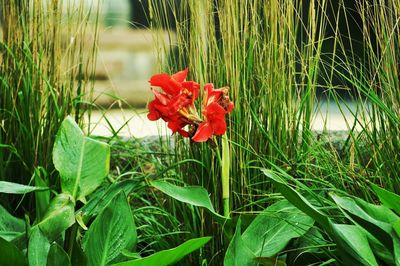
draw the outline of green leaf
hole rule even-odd
[[[47,265],[50,266],[56,265],[69,266],[72,264],[68,255],[60,245],[56,243],[53,243],[50,247],[50,248],[47,259]]]
[[[380,241],[370,233],[367,230],[363,229],[368,239],[369,244],[376,258],[378,258],[384,262],[388,265],[395,265],[393,252],[389,251],[389,249],[383,245],[381,241]]]
[[[395,211],[400,215],[400,196],[394,193],[388,191],[374,184],[371,184],[372,187],[375,192],[379,198],[382,204],[388,208],[392,209]]]
[[[224,258],[224,266],[248,266],[257,265],[256,257],[254,253],[250,249],[243,240],[241,234],[241,220],[239,219],[236,225],[235,233],[229,245]]]
[[[365,229],[374,236],[386,246],[389,250],[393,250],[393,245],[391,236],[392,232],[392,227],[391,223],[397,220],[398,218],[392,211],[384,206],[379,206],[367,203],[359,199],[355,199],[348,197],[341,197],[335,194],[331,193],[330,195],[338,206],[343,209],[358,223]]]
[[[226,220],[227,218],[217,213],[212,205],[212,204],[207,191],[203,187],[197,186],[191,186],[183,187],[177,186],[161,180],[151,181],[150,184],[154,187],[158,189],[169,196],[177,200],[194,206],[206,208],[208,210],[215,216],[220,219]]]
[[[306,233],[311,228],[314,223],[313,219],[285,200],[282,200],[272,205],[259,214],[243,233],[242,238],[244,243],[249,247],[252,252],[258,256],[267,257],[271,257],[277,254],[284,249],[291,239],[296,238]]]
[[[396,235],[394,235],[393,238],[393,250],[395,262],[396,265],[400,265],[400,237],[399,237]]]
[[[26,265],[25,257],[23,253],[13,244],[0,237],[0,265],[7,266],[21,266]]]
[[[94,191],[103,181],[109,171],[110,149],[109,145],[84,136],[82,131],[71,117],[67,117],[63,122],[57,134],[53,151],[53,162],[61,177],[61,185],[63,193],[68,193],[72,195],[74,199],[82,199],[87,195]]]
[[[331,241],[325,239],[325,237],[322,233],[323,231],[319,228],[317,226],[313,226],[303,235],[293,241],[294,242],[290,245],[291,249],[285,252],[286,256],[285,262],[289,265],[309,265],[323,263],[324,261],[328,261],[333,257],[323,248],[332,245]],[[337,261],[334,258],[333,261]]]
[[[0,193],[13,194],[24,194],[35,191],[39,191],[48,190],[48,188],[46,187],[39,187],[24,185],[16,183],[4,181],[0,181]]]
[[[364,265],[378,266],[378,264],[371,249],[369,245],[368,240],[364,232],[359,228],[355,225],[339,224],[333,224],[332,228],[334,231],[340,238],[344,242],[340,243],[345,247],[348,247],[348,251],[356,254],[351,254]]]
[[[151,255],[147,257],[119,263],[112,265],[119,266],[148,266],[150,265],[165,266],[173,264],[177,262],[187,255],[200,248],[204,246],[212,237],[203,237],[189,240],[185,242],[177,247],[171,249],[160,251]]]
[[[74,209],[74,205],[72,197],[68,194],[58,194],[50,203],[49,207],[42,220],[32,228],[39,227],[43,233],[51,242],[57,239],[63,231],[64,231],[68,228],[75,223]]]
[[[397,221],[392,224],[394,225],[392,225],[394,230],[399,238],[400,236],[400,219],[398,220]]]
[[[131,210],[125,195],[122,191],[106,206],[96,218],[85,235],[83,241],[83,249],[88,259],[88,265],[99,266],[106,265],[119,255],[123,249],[131,249],[136,244],[137,238],[136,228]]]
[[[4,238],[7,241],[11,241],[16,238],[24,234],[25,234],[25,222],[21,219],[19,219],[13,216],[9,213],[7,211],[4,207],[0,205],[0,237]]]
[[[43,217],[46,211],[49,206],[50,200],[50,190],[46,190],[48,191],[37,191],[35,192],[36,212],[36,219],[41,220]],[[45,181],[42,177],[42,175],[46,177],[46,173],[44,169],[40,167],[39,167],[35,169],[34,174],[34,181],[36,186],[39,187],[47,187],[49,183]]]
[[[132,190],[138,185],[138,182],[133,180],[126,180],[112,184],[107,188],[103,188],[95,191],[88,202],[81,208],[79,212],[84,216],[83,221],[86,222],[92,217],[98,214],[116,195],[122,191],[124,191],[125,195],[129,195]]]
[[[32,229],[31,234],[29,238],[28,250],[28,254],[29,266],[41,266],[46,265],[48,253],[50,248],[50,244],[48,240],[45,235],[41,232],[40,228],[36,227]]]
[[[340,225],[338,230],[337,225],[332,222],[329,217],[325,215],[314,207],[311,203],[295,190],[289,186],[279,177],[273,172],[271,170],[263,169],[264,174],[271,178],[273,183],[288,201],[305,213],[309,215],[333,238],[335,242],[338,246],[338,250],[340,255],[347,265],[349,265],[358,262],[365,262],[364,254],[360,254],[358,250],[363,250],[357,246],[359,245],[354,246],[347,243],[349,239],[348,236],[343,234]],[[359,228],[352,230],[356,233],[362,230]],[[349,231],[353,228],[343,228],[343,230],[347,230]],[[365,234],[364,235],[364,239],[368,245]],[[358,235],[359,239],[363,237]],[[356,250],[353,248],[359,248]],[[348,225],[351,226],[356,226],[354,225]]]
[[[262,169],[263,173],[270,178],[279,191],[284,195],[286,199],[296,207],[308,215],[321,225],[328,231],[330,227],[330,222],[328,217],[324,214],[318,210],[306,199],[302,195],[292,188],[287,185],[284,180],[283,180],[273,172],[267,169]]]

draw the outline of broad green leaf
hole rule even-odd
[[[23,253],[13,244],[0,237],[0,265],[7,266],[21,266],[26,265],[25,257]]]
[[[365,213],[377,220],[388,223],[392,223],[398,220],[400,217],[394,213],[391,209],[383,205],[377,205],[369,203],[359,198],[355,197],[353,197],[354,200],[357,204],[359,206],[363,209]]]
[[[19,219],[13,216],[9,213],[7,211],[4,207],[0,205],[0,237],[4,238],[7,241],[11,241],[16,238],[24,234],[25,234],[25,222],[21,219]]]
[[[400,237],[399,237],[396,235],[394,235],[393,238],[393,250],[395,262],[396,265],[400,265]]]
[[[35,192],[36,212],[36,219],[41,220],[43,217],[46,211],[49,206],[50,200],[50,190],[46,190],[48,191],[37,191]],[[47,174],[44,169],[40,167],[39,167],[35,169],[34,174],[34,181],[36,186],[39,187],[48,187],[48,183],[41,177],[44,176]]]
[[[203,237],[189,240],[178,246],[174,248],[157,252],[147,257],[119,263],[112,265],[119,266],[147,266],[151,265],[164,266],[171,265],[177,262],[187,255],[200,248],[204,246],[212,237]]]
[[[42,266],[47,264],[47,258],[50,247],[50,244],[48,240],[38,227],[33,227],[29,239],[28,250],[28,254],[29,266]]]
[[[311,228],[314,223],[313,219],[285,200],[282,200],[272,205],[259,214],[243,233],[242,237],[243,241],[255,255],[262,257],[272,257],[284,249],[291,239],[296,238],[306,233]]]
[[[391,210],[383,206],[379,206],[370,204],[365,202],[348,197],[341,197],[335,194],[331,193],[330,195],[338,206],[348,212],[351,217],[365,229],[373,235],[379,240],[390,250],[392,250],[393,246],[391,235],[392,233],[392,227],[391,223],[398,218]]]
[[[129,195],[132,190],[138,185],[138,182],[133,180],[125,180],[120,182],[112,184],[107,188],[103,188],[94,192],[90,200],[77,212],[82,213],[84,223],[86,222],[92,217],[97,215],[116,195],[122,191],[124,191],[125,195]]]
[[[231,240],[225,255],[224,260],[224,266],[248,266],[257,265],[256,257],[252,250],[249,248],[243,240],[241,234],[241,220],[239,219],[236,226],[235,234]]]
[[[109,263],[120,254],[123,249],[129,249],[133,248],[137,240],[137,233],[132,213],[126,198],[125,194],[122,192],[115,196],[96,218],[85,235],[83,241],[83,249],[88,259],[88,265],[99,266],[107,265]]]
[[[72,195],[74,199],[82,199],[87,195],[94,191],[103,181],[109,171],[110,149],[109,145],[84,136],[82,131],[71,117],[67,117],[63,122],[57,134],[53,151],[53,162],[61,177],[61,185],[63,193],[68,193]]]
[[[388,265],[395,265],[394,255],[392,251],[388,251],[390,250],[385,246],[379,240],[366,230],[361,227],[358,227],[363,229],[365,234],[366,234],[369,244],[376,258],[378,258],[384,262]]]
[[[287,200],[302,211],[312,217],[334,240],[338,247],[339,252],[341,257],[345,262],[348,265],[355,263],[356,261],[363,262],[364,260],[363,258],[364,254],[360,254],[358,250],[353,248],[358,248],[358,246],[349,245],[347,244],[348,236],[342,234],[340,230],[336,229],[336,224],[333,223],[328,216],[325,215],[314,207],[311,203],[295,190],[286,184],[283,180],[270,170],[263,169],[264,174],[271,178],[273,183]],[[356,232],[362,230],[358,228],[353,230]],[[348,228],[349,232],[352,228]]]
[[[392,224],[394,225],[392,225],[394,230],[397,234],[398,237],[400,237],[400,219],[398,220],[397,221]]]
[[[74,205],[72,197],[68,194],[58,194],[50,203],[49,207],[42,220],[37,224],[33,227],[39,227],[45,236],[51,241],[55,240],[68,228],[75,223],[74,209]]]
[[[263,173],[272,180],[273,183],[277,188],[285,197],[286,199],[296,207],[308,215],[325,228],[326,230],[330,228],[330,222],[328,217],[324,214],[318,210],[306,199],[302,195],[292,188],[287,185],[284,180],[283,180],[273,172],[267,169],[262,169]]]
[[[324,235],[322,234],[322,230],[316,226],[312,226],[305,234],[294,240],[290,247],[292,248],[286,252],[285,251],[286,256],[285,260],[288,265],[309,265],[322,263],[325,261],[329,261],[331,258],[324,248],[322,248],[333,244],[330,240],[325,239]],[[334,258],[333,261],[337,261]]]
[[[395,211],[400,215],[400,196],[396,194],[386,190],[374,184],[371,184],[372,187],[375,192],[378,196],[382,204],[388,208],[392,209]]]
[[[194,206],[201,207],[208,209],[212,214],[218,218],[226,220],[227,218],[217,213],[216,212],[212,204],[207,191],[203,187],[197,186],[191,186],[183,187],[177,186],[160,180],[150,182],[151,185],[171,197],[177,200]]]
[[[38,187],[25,185],[11,182],[4,181],[0,181],[0,193],[13,194],[24,194],[35,191],[39,191],[48,190],[48,188],[46,187]]]
[[[338,235],[343,242],[341,244],[346,247],[348,247],[348,252],[354,252],[356,253],[351,255],[364,265],[378,266],[378,264],[371,249],[369,245],[368,240],[364,232],[359,228],[355,225],[339,224],[333,224],[332,227],[333,231]]]
[[[47,259],[47,265],[50,266],[62,265],[63,266],[69,266],[72,264],[68,255],[60,245],[56,243],[52,243],[54,244],[51,244]]]

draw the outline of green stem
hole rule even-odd
[[[230,163],[229,146],[228,139],[225,133],[222,137],[222,161],[221,165],[222,187],[222,196],[223,200],[224,216],[229,218],[230,214],[230,206],[229,201],[230,196],[229,177]]]

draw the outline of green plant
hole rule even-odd
[[[90,98],[93,81],[89,77],[93,76],[96,52],[97,32],[97,19],[98,8],[91,11],[85,6],[84,1],[66,4],[59,0],[22,0],[20,1],[2,1],[0,5],[2,16],[1,20],[2,36],[0,43],[1,58],[0,71],[0,180],[24,184],[33,184],[32,173],[41,169],[46,169],[46,173],[42,171],[41,178],[44,186],[57,186],[60,182],[53,176],[54,170],[52,162],[52,150],[58,128],[67,114],[73,114],[76,122],[81,123],[85,110],[90,109]],[[15,209],[21,214],[26,210],[32,210],[34,199],[28,193],[23,202],[19,202],[19,198],[9,195],[0,197],[0,202],[9,209]],[[28,215],[34,216],[34,212]]]
[[[230,194],[229,204],[232,216],[263,210],[277,199],[275,184],[258,172],[259,167],[284,169],[286,173],[306,183],[317,184],[324,188],[313,187],[312,196],[329,190],[342,190],[352,195],[371,201],[376,197],[371,188],[370,181],[395,193],[399,192],[398,162],[399,138],[399,73],[399,34],[400,30],[398,1],[337,1],[323,0],[301,1],[250,1],[243,3],[228,1],[150,1],[150,22],[158,35],[160,27],[167,30],[168,43],[158,38],[160,66],[163,72],[173,72],[189,65],[190,78],[201,82],[212,81],[218,86],[229,84],[231,98],[237,105],[230,118],[227,134],[229,140],[231,159],[229,180]],[[226,204],[221,198],[223,191],[221,184],[221,164],[216,153],[210,151],[208,145],[191,145],[185,140],[175,138],[177,158],[185,162],[188,158],[195,159],[193,163],[180,165],[181,179],[177,183],[190,185],[202,185],[208,192],[215,212],[220,213]],[[223,234],[215,225],[207,222],[211,219],[210,213],[197,212],[193,219],[193,208],[183,208],[180,203],[166,201],[165,209],[176,213],[188,227],[197,231],[199,235],[208,232],[218,235]],[[339,137],[339,141],[331,141],[338,134],[326,129],[331,111],[327,110],[323,117],[324,128],[322,132],[313,131],[312,124],[316,114],[320,115],[320,104],[329,106],[333,101],[347,126],[347,130]],[[222,236],[219,242],[215,241],[210,254],[223,254],[228,244]],[[331,199],[319,199],[338,211],[336,205]],[[339,230],[359,230],[354,227],[340,226]],[[219,256],[212,261],[221,264],[223,259]],[[327,103],[317,100],[319,94]],[[328,247],[329,256],[336,258]],[[330,238],[328,246],[333,243]]]
[[[371,185],[384,205],[376,205],[368,203],[361,199],[342,192],[333,192],[329,193],[329,198],[324,198],[325,201],[330,201],[330,205],[341,211],[346,219],[337,220],[338,214],[328,213],[322,210],[328,206],[321,204],[321,196],[317,196],[308,188],[298,181],[294,183],[311,197],[314,194],[313,199],[317,204],[313,203],[287,183],[293,178],[281,172],[280,175],[269,170],[263,169],[264,174],[270,178],[277,188],[287,200],[310,217],[315,220],[317,226],[329,236],[336,245],[336,252],[339,259],[337,263],[364,265],[382,265],[382,263],[389,265],[400,265],[400,236],[398,231],[400,220],[399,211],[397,207],[392,207],[400,204],[400,197],[375,185]],[[388,199],[391,199],[389,204]],[[283,177],[290,180],[286,180]]]
[[[81,130],[71,117],[67,117],[62,124],[57,134],[53,152],[53,162],[60,175],[61,193],[54,192],[54,197],[51,197],[49,188],[28,186],[2,181],[2,193],[23,194],[34,192],[38,202],[48,203],[44,210],[32,224],[28,221],[23,221],[12,216],[1,206],[2,227],[0,229],[0,252],[4,265],[37,265],[145,265],[148,261],[157,260],[160,266],[176,262],[186,255],[200,248],[211,239],[207,237],[189,240],[177,248],[165,251],[161,251],[150,256],[142,258],[135,250],[137,239],[137,231],[131,208],[127,200],[127,196],[135,186],[135,182],[128,180],[114,183],[102,189],[98,188],[105,180],[109,171],[110,147],[104,143],[85,136]],[[90,201],[85,199],[92,194]],[[22,255],[25,249],[28,256]]]

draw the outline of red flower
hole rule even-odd
[[[151,89],[156,98],[148,104],[149,114],[147,115],[148,119],[154,121],[161,118],[168,123],[168,127],[174,132],[172,133],[178,132],[183,136],[188,137],[189,133],[183,129],[187,125],[192,124],[192,120],[201,120],[195,115],[196,111],[194,106],[194,102],[199,94],[199,84],[192,81],[185,81],[188,70],[186,69],[173,75],[159,74],[152,76],[149,82],[153,86],[161,87],[161,91],[155,89]]]
[[[231,112],[234,106],[230,100],[228,94],[228,88],[226,87],[219,89],[214,89],[213,84],[209,83],[204,86],[205,92],[205,96],[203,104],[203,109],[202,113],[206,119],[199,126],[195,134],[192,138],[192,140],[198,142],[202,142],[206,141],[214,135],[223,135],[226,131],[226,127],[225,114]]]

